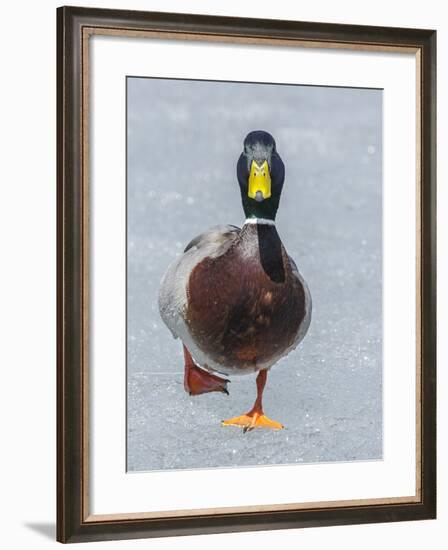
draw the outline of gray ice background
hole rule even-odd
[[[127,471],[199,468],[380,459],[382,455],[382,328],[381,175],[382,91],[376,90],[128,78],[128,208],[127,320],[128,324],[127,387],[128,418]],[[307,337],[297,349],[271,369],[264,395],[265,413],[287,427],[280,432],[257,430],[244,435],[238,427],[220,427],[220,420],[248,411],[252,406],[256,391],[254,375],[231,378],[230,396],[214,393],[190,398],[183,390],[183,359],[181,342],[174,340],[160,319],[156,299],[162,274],[191,238],[218,222],[241,225],[244,218],[234,169],[246,134],[255,128],[272,132],[286,167],[286,180],[276,224],[283,242],[310,286],[313,299],[313,318]]]

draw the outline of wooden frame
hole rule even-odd
[[[57,540],[69,542],[274,529],[434,518],[436,511],[436,179],[436,32],[431,30],[387,28],[174,14],[76,8],[58,8],[57,54],[58,156],[57,170],[58,186],[57,208],[58,264],[57,439],[58,458],[57,501]],[[339,502],[336,506],[289,507],[208,514],[165,516],[132,515],[118,519],[90,516],[88,508],[87,459],[88,307],[87,285],[88,213],[86,106],[87,49],[89,36],[93,33],[175,37],[186,39],[268,43],[324,47],[406,51],[415,53],[418,59],[420,100],[418,143],[419,173],[418,251],[417,334],[418,391],[417,446],[418,467],[417,476],[418,498],[411,501],[392,499],[365,502],[361,505]]]

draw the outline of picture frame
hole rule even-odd
[[[377,27],[165,13],[62,7],[57,10],[57,178],[58,182],[57,213],[58,286],[57,295],[57,541],[74,542],[232,532],[427,519],[436,518],[436,32],[431,30]],[[415,494],[327,501],[261,504],[214,509],[195,508],[183,510],[153,512],[123,510],[117,514],[91,513],[92,471],[90,467],[92,447],[98,444],[91,429],[92,380],[91,351],[92,339],[90,302],[92,298],[91,267],[97,260],[90,244],[92,239],[91,180],[92,138],[89,123],[93,103],[90,96],[92,62],[90,48],[93,36],[127,37],[136,40],[161,40],[190,41],[203,44],[249,44],[256,55],[261,45],[292,50],[308,48],[335,51],[380,52],[411,56],[415,63],[416,131],[415,149],[416,165],[415,260],[416,302],[414,326],[415,330]],[[400,221],[400,212],[395,212],[396,221]]]

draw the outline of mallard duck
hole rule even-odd
[[[215,391],[228,394],[228,376],[258,373],[256,378],[257,394],[253,407],[245,414],[222,421],[222,426],[240,426],[246,431],[261,427],[278,430],[284,427],[264,414],[262,400],[268,371],[276,362],[294,349],[305,336],[311,321],[311,297],[308,287],[292,258],[288,255],[276,229],[275,220],[285,177],[285,169],[272,136],[266,131],[252,131],[245,137],[243,150],[237,163],[237,176],[246,220],[241,229],[232,225],[220,225],[212,228],[193,239],[186,247],[183,254],[169,267],[162,280],[159,295],[159,306],[161,317],[174,336],[182,341],[184,354],[184,388],[191,396]]]

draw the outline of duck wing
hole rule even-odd
[[[169,267],[162,280],[159,291],[159,310],[163,321],[175,337],[180,337],[184,342],[186,338],[184,318],[187,306],[187,290],[190,274],[197,265],[206,258],[217,258],[226,252],[236,240],[240,232],[240,228],[232,225],[219,225],[213,227],[191,240],[186,247],[183,254],[174,261]]]
[[[202,233],[190,241],[184,250],[184,253],[193,248],[199,249],[209,245],[219,248],[222,246],[229,245],[234,241],[241,231],[239,227],[232,225],[217,225]]]
[[[300,273],[296,264],[292,257],[288,255],[292,273],[299,281],[303,288],[305,296],[305,315],[300,327],[294,343],[293,348],[297,346],[304,337],[307,332],[310,325],[312,312],[312,300],[310,291],[308,286],[305,280]]]

